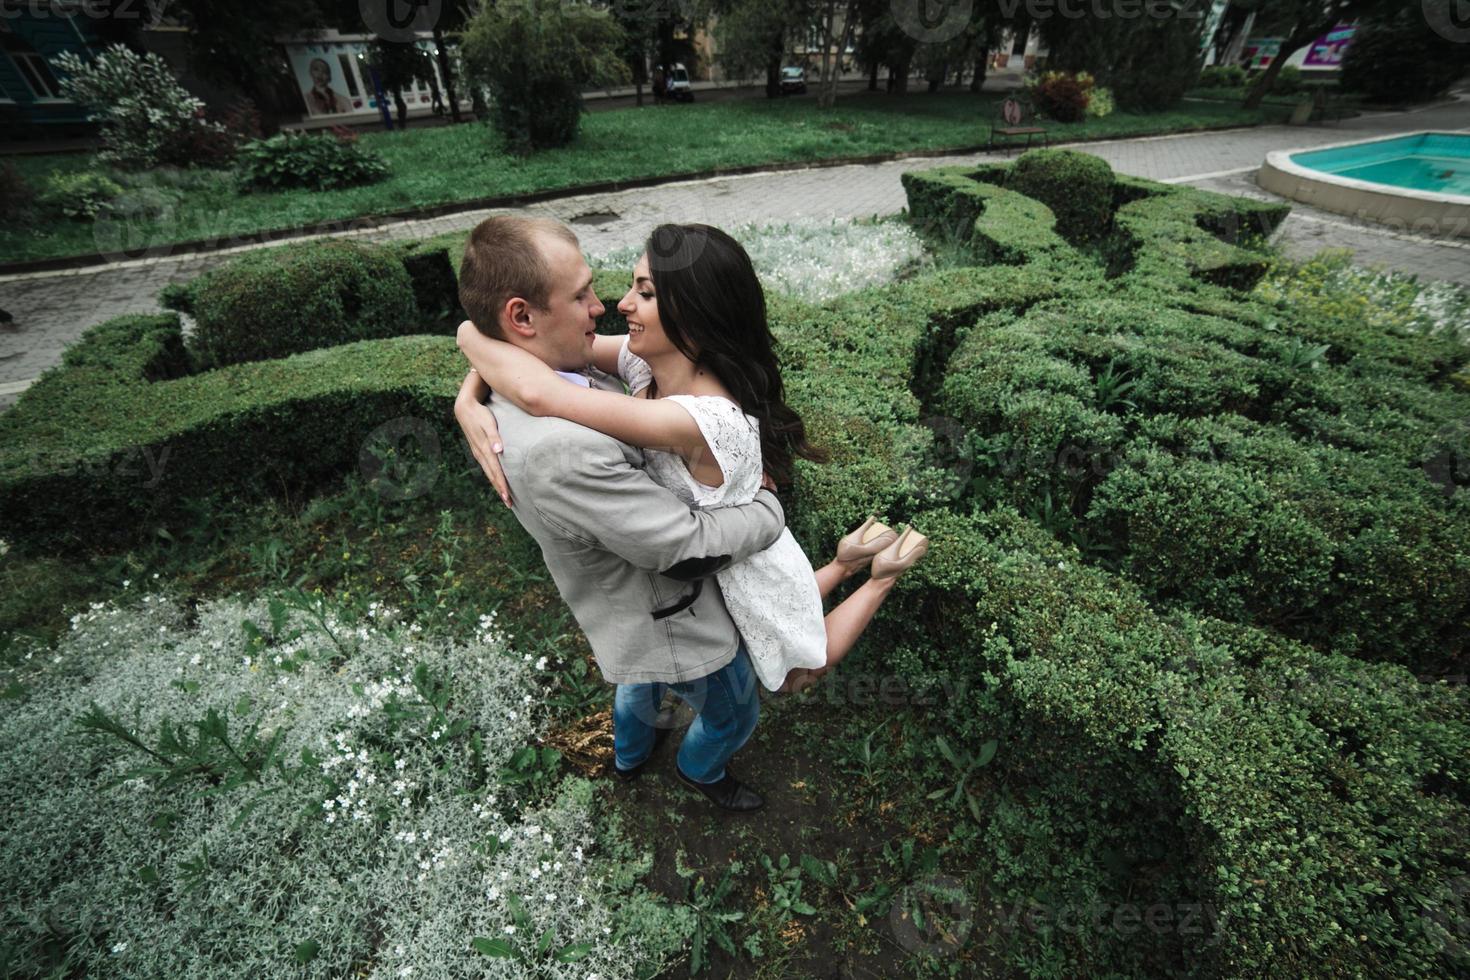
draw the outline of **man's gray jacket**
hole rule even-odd
[[[774,495],[763,489],[749,505],[691,511],[687,504],[645,475],[642,450],[563,418],[529,416],[506,399],[493,395],[490,404],[504,440],[500,460],[514,499],[513,513],[537,542],[558,589],[587,636],[604,679],[614,684],[688,681],[711,674],[733,661],[740,637],[725,607],[714,573],[774,544],[784,527],[784,513]],[[613,389],[618,382],[593,371],[593,385]]]

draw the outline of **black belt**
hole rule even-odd
[[[703,579],[694,579],[691,591],[674,603],[664,608],[654,610],[651,614],[655,621],[662,619],[677,613],[690,606],[695,602],[702,592]],[[692,611],[690,615],[695,615]]]

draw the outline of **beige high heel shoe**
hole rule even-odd
[[[860,527],[840,539],[837,546],[836,559],[839,563],[850,565],[859,565],[877,554],[897,540],[898,534],[885,525],[878,523],[875,516],[870,516]]]
[[[914,530],[911,526],[905,525],[899,537],[886,549],[873,557],[870,572],[871,578],[876,579],[894,578],[917,562],[928,550],[929,542],[926,536]]]

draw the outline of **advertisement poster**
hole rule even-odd
[[[1251,38],[1247,42],[1242,52],[1242,63],[1248,70],[1267,67],[1279,53],[1283,38]]]
[[[1338,24],[1332,30],[1318,38],[1310,46],[1303,62],[1303,68],[1339,68],[1347,48],[1355,32],[1355,26]]]
[[[317,117],[376,111],[376,104],[369,87],[365,87],[363,75],[367,70],[357,56],[366,48],[362,42],[329,42],[310,44],[287,44],[287,50],[308,116]]]

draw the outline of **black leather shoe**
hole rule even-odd
[[[656,727],[653,747],[647,757],[636,766],[628,770],[624,770],[618,767],[615,759],[608,763],[608,767],[614,776],[624,783],[629,783],[637,779],[643,772],[661,745],[670,735],[672,728],[666,727]]]
[[[766,804],[763,797],[735,778],[727,766],[725,777],[719,781],[711,784],[697,783],[685,775],[676,763],[675,767],[678,778],[683,783],[699,792],[722,809],[734,812],[748,812],[758,810]]]

